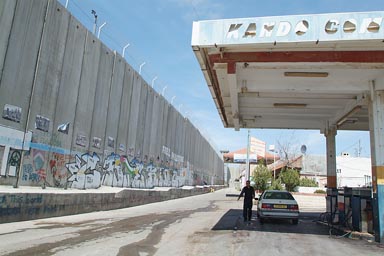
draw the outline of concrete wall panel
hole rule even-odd
[[[123,85],[123,88],[121,101],[120,118],[118,128],[118,132],[117,141],[118,145],[122,144],[125,148],[124,154],[127,154],[128,146],[128,133],[130,126],[129,120],[130,116],[131,108],[131,99],[133,84],[133,75],[134,73],[132,67],[127,64],[125,66]]]
[[[136,133],[137,133],[136,137],[135,148],[136,154],[139,158],[140,160],[144,160],[143,149],[144,138],[145,126],[146,116],[145,118],[146,113],[148,94],[148,86],[142,78],[140,78],[141,82],[140,84],[141,88],[139,107],[138,120],[138,124]]]
[[[143,149],[143,155],[145,160],[147,158],[149,164],[149,161],[152,157],[152,161],[154,157],[155,156],[150,154],[150,144],[155,142],[151,140],[151,134],[152,126],[153,126],[157,125],[153,122],[152,118],[153,116],[153,107],[155,98],[154,91],[151,87],[147,86],[148,93],[147,97],[146,112],[144,118],[145,119],[144,128]]]
[[[177,142],[178,140],[177,147],[177,154],[181,156],[183,155],[183,151],[182,149],[183,143],[183,139],[184,121],[184,117],[179,113],[178,119],[178,123]]]
[[[175,119],[175,110],[173,106],[171,105],[169,105],[168,110],[167,121],[166,140],[166,146],[170,149],[170,153],[172,153],[174,151],[173,140],[174,142],[174,137]],[[170,161],[170,157],[169,156],[167,160]]]
[[[175,119],[175,125],[174,142],[174,148],[173,152],[178,155],[179,155],[180,151],[179,153],[180,136],[179,136],[181,128],[180,130],[180,126],[181,124],[180,121],[180,114],[177,110],[176,112]]]
[[[130,111],[129,123],[128,140],[128,144],[129,156],[134,157],[136,153],[135,145],[136,141],[138,127],[139,115],[139,107],[141,91],[141,79],[138,73],[134,72],[133,79],[133,84],[131,100]]]
[[[171,131],[170,135],[171,139],[170,144],[171,152],[176,152],[177,138],[176,139],[177,125],[177,118],[179,114],[177,110],[175,110],[177,109],[172,107],[172,119],[170,125],[171,125],[170,127]]]
[[[187,118],[185,121],[185,128],[184,137],[184,144],[183,142],[184,150],[183,154],[184,156],[184,165],[186,165],[189,160],[189,148],[190,130],[190,122]]]
[[[181,149],[181,154],[185,159],[185,140],[186,132],[187,118],[183,118],[182,121],[182,134],[180,139],[181,141],[181,146],[180,151]]]
[[[1,123],[7,126],[13,127],[19,130],[25,130],[27,120],[29,104],[35,75],[35,71],[43,29],[47,8],[48,0],[36,1],[22,1],[18,0],[16,6],[13,24],[3,68],[3,72],[0,85],[0,94],[1,110],[2,112],[6,103],[21,108],[21,115],[17,122],[7,120],[2,117]],[[17,109],[15,112],[19,112]]]
[[[168,116],[170,106],[167,101],[162,98],[163,111],[162,120],[161,139],[161,144],[162,150],[164,146],[165,147],[169,148],[169,145],[167,141],[168,128],[169,118],[169,114]],[[161,159],[163,162],[166,161],[167,157],[163,152],[161,155]]]
[[[107,147],[112,152],[116,152],[125,153],[125,144],[120,152],[120,146],[117,140],[118,134],[118,130],[120,119],[120,113],[122,98],[123,83],[124,79],[125,66],[125,62],[123,58],[119,55],[115,55],[115,59],[113,67],[113,71],[111,87],[110,91],[109,100],[106,129],[106,137],[112,138],[115,142],[113,147]]]
[[[76,111],[73,129],[74,129],[74,133],[72,145],[72,150],[75,152],[80,152],[84,153],[89,151],[92,139],[91,136],[92,114],[95,106],[95,97],[97,80],[97,76],[99,69],[99,62],[101,51],[101,43],[92,33],[88,32],[87,34],[80,81]]]
[[[61,71],[59,92],[56,103],[55,115],[53,125],[53,136],[59,141],[62,148],[69,150],[71,146],[73,132],[73,128],[77,102],[78,94],[85,43],[86,36],[87,32],[85,27],[80,24],[77,20],[71,17],[68,30],[65,48],[64,60]],[[68,132],[59,132],[58,127],[64,124],[69,124]]]
[[[159,96],[159,117],[157,129],[156,133],[157,139],[157,143],[156,147],[157,157],[159,157],[159,159],[161,159],[162,153],[163,141],[165,141],[165,139],[163,136],[164,120],[165,104],[165,100],[163,97]]]
[[[107,48],[106,46],[102,45],[101,50],[97,80],[95,99],[94,109],[92,118],[92,122],[91,139],[92,141],[91,151],[95,152],[103,159],[110,149],[113,150],[114,147],[108,147],[108,141],[111,145],[113,144],[106,135],[106,126],[110,91],[113,68],[114,59],[114,55],[112,51]],[[101,143],[96,147],[95,143],[92,142],[96,140],[94,139],[101,139]]]
[[[11,30],[14,14],[16,5],[16,1],[14,0],[4,0],[0,1],[0,25],[1,23],[0,30],[0,82],[1,80],[4,62],[5,57],[8,46],[9,38]]]
[[[57,100],[63,65],[66,41],[70,17],[69,13],[64,10],[61,5],[54,1],[50,1],[48,8],[46,23],[41,44],[40,51],[36,72],[36,77],[34,85],[34,91],[30,111],[30,121],[27,129],[33,131],[33,142],[49,144],[55,146],[60,146],[60,143],[52,139],[53,123],[55,115],[56,104]]]
[[[162,115],[162,110],[160,107],[160,97],[158,93],[154,92],[152,111],[152,120],[150,120],[151,124],[150,134],[149,139],[149,155],[155,159],[159,156],[160,156],[160,142],[161,138],[160,137],[161,131],[160,122],[160,118]]]

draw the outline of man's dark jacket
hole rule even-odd
[[[253,187],[251,185],[250,187],[244,186],[239,196],[239,198],[244,195],[244,203],[247,203],[252,204],[253,197],[254,199],[255,197],[255,191]]]

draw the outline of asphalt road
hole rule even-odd
[[[324,211],[325,203],[324,197],[302,196],[297,196],[302,213],[298,225],[293,225],[288,221],[269,221],[262,225],[254,218],[249,224],[242,222],[242,202],[233,197],[225,197],[229,190],[221,190],[213,193],[125,209],[30,221],[13,223],[0,224],[0,255],[164,255],[282,255],[286,256],[309,255],[338,255],[342,256],[363,255],[384,255],[384,247],[374,242],[344,238],[330,237],[327,228],[315,222],[320,212]]]

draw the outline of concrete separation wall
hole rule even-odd
[[[186,185],[223,184],[224,180],[223,174],[224,166],[221,156],[189,121],[161,95],[155,91],[148,84],[120,55],[106,46],[89,31],[56,0],[1,0],[0,5],[0,116],[0,185],[23,186],[34,186],[60,188],[94,189],[103,186],[137,188],[168,187],[177,187]]]
[[[151,203],[180,198],[197,195],[209,192],[213,189],[219,189],[223,187],[217,186],[212,187],[206,186],[200,187],[171,188],[138,190],[139,189],[122,189],[109,192],[109,190],[85,192],[87,191],[75,192],[65,191],[53,193],[46,190],[42,193],[36,192],[20,192],[0,193],[0,223],[12,222],[52,217],[63,216],[98,211],[103,211],[131,207]]]

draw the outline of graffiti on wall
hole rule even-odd
[[[187,170],[182,170],[172,169],[162,165],[161,164],[157,165],[150,161],[146,164],[137,158],[129,160],[127,156],[112,153],[105,158],[103,162],[101,161],[99,156],[95,152],[91,155],[87,153],[82,155],[76,155],[74,161],[70,162],[65,165],[71,176],[66,180],[70,183],[69,187],[82,189],[91,188],[97,188],[101,186],[145,188],[150,188],[156,186],[181,186],[185,184],[186,174]]]
[[[53,183],[54,187],[61,187],[61,188],[65,187],[69,174],[65,164],[66,166],[67,160],[64,154],[52,153],[52,157],[49,161],[49,169],[52,176]]]
[[[120,155],[115,153],[111,153],[102,160],[97,153],[93,153],[77,154],[72,157],[66,155],[33,148],[33,149],[24,152],[23,164],[20,168],[21,151],[15,150],[10,152],[7,165],[7,177],[18,175],[9,171],[12,166],[16,169],[20,169],[21,173],[20,179],[21,185],[44,186],[63,188],[66,187],[82,189],[93,188],[98,188],[102,186],[144,188],[151,188],[157,186],[170,186],[177,187],[185,185],[194,185],[200,180],[197,175],[192,175],[188,167],[190,163],[178,163],[170,158],[161,161],[159,155],[157,158],[144,156],[142,161],[138,156],[140,155],[132,156]]]
[[[147,155],[130,147],[120,144],[116,151],[125,151],[127,155],[106,150],[100,155],[96,153],[76,153],[72,155],[69,150],[61,148],[61,141],[59,137],[39,130],[35,133],[27,136],[31,142],[26,148],[19,141],[22,136],[13,129],[0,127],[5,139],[0,140],[0,150],[2,163],[0,174],[2,178],[0,184],[14,185],[15,178],[20,177],[17,185],[26,186],[35,186],[65,188],[76,188],[80,189],[97,188],[101,186],[147,188],[158,186],[168,186],[177,187],[185,185],[203,185],[202,171],[195,173],[193,166],[180,155],[174,153],[168,147],[163,146],[160,155]],[[94,137],[91,143],[101,145],[101,139]],[[116,147],[116,141],[111,138],[110,144]]]
[[[75,155],[75,161],[65,164],[66,167],[70,173],[70,175],[67,181],[71,183],[71,187],[83,189],[88,188],[96,188],[100,186],[101,174],[98,169],[98,164],[100,159],[95,152],[93,155],[86,153],[82,155]]]
[[[8,176],[16,177],[14,176],[16,176],[20,166],[21,162],[21,152],[18,150],[12,150],[12,151],[10,154],[8,162]]]
[[[157,186],[168,186],[177,187],[185,185],[202,185],[204,178],[198,173],[190,171],[192,165],[188,162],[184,163],[184,158],[172,153],[162,161],[158,155],[156,158],[152,156],[149,157],[145,155],[141,161],[139,153],[134,156],[121,155],[114,153],[110,153],[102,158],[96,153],[91,153],[77,154],[73,156],[32,148],[31,150],[24,152],[23,163],[20,169],[21,150],[14,150],[10,152],[7,165],[7,177],[16,176],[16,170],[21,169],[21,174],[20,179],[21,185],[44,186],[63,188],[75,188],[79,189],[98,188],[101,186],[122,187],[143,188],[151,188]],[[14,167],[15,171],[10,170]]]
[[[33,150],[33,162],[35,171],[38,176],[39,181],[45,181],[47,176],[45,166],[45,151],[37,150]]]
[[[25,151],[23,165],[21,170],[22,172],[21,178],[23,183],[32,185],[36,185],[39,183],[43,182],[46,178],[45,161],[46,157],[45,156],[46,152],[45,151],[37,150],[32,150],[28,151]]]

